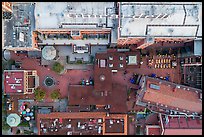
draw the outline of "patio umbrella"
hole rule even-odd
[[[30,116],[33,116],[33,112],[30,112]]]
[[[7,118],[7,124],[11,127],[16,127],[20,124],[21,120],[20,116],[15,113],[10,114]]]
[[[52,46],[45,46],[42,50],[42,55],[44,59],[49,60],[53,60],[56,56],[57,53],[55,48]]]
[[[28,121],[30,120],[30,117],[29,118],[28,116],[24,118]]]

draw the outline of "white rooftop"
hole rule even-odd
[[[106,24],[106,8],[113,8],[114,6],[114,2],[37,2],[35,8],[35,9],[36,29],[49,28],[59,28],[61,24],[62,23],[66,23],[70,24],[71,23],[73,24],[82,23],[85,25],[87,25],[91,23],[98,24]],[[70,28],[73,25],[69,25]],[[72,27],[76,28],[76,25]]]
[[[144,2],[123,2],[121,3],[120,4],[120,19],[121,17],[120,28],[121,26],[120,33],[121,37],[126,36],[133,36],[131,37],[138,36],[145,36],[148,34],[152,36],[187,36],[191,37],[198,36],[202,36],[202,3],[200,2],[184,2],[186,3],[180,2]],[[187,25],[193,25],[191,26],[185,26]],[[175,25],[180,25],[178,26],[173,26]],[[154,25],[158,25],[159,26],[154,26]]]

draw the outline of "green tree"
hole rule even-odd
[[[53,100],[58,99],[61,97],[61,94],[59,89],[55,89],[57,90],[53,90],[51,94],[52,95],[50,95]]]
[[[58,73],[62,73],[60,72],[64,70],[64,66],[59,63],[60,62],[55,62],[52,67],[52,70]]]
[[[43,89],[39,88],[36,88],[34,92],[35,96],[35,99],[38,101],[40,101],[44,99],[46,94],[46,93]]]

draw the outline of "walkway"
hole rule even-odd
[[[90,66],[88,69],[90,70],[67,70],[64,74],[60,75],[53,71],[51,69],[49,66],[47,67],[40,66],[40,60],[32,58],[28,58],[23,55],[22,54],[18,56],[13,52],[11,52],[11,58],[17,61],[21,61],[22,62],[22,66],[21,66],[23,70],[37,70],[37,75],[38,73],[39,79],[40,87],[46,90],[46,97],[45,102],[51,102],[53,101],[49,98],[50,92],[56,89],[60,89],[60,92],[62,96],[62,98],[67,98],[68,94],[68,85],[71,84],[79,84],[80,80],[84,78],[85,79],[89,79],[89,77],[93,77],[93,67]],[[44,79],[46,76],[50,76],[54,78],[54,79],[59,83],[52,88],[46,87],[43,84]]]

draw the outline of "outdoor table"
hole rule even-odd
[[[30,112],[30,109],[28,108],[27,107],[26,112]]]
[[[28,121],[30,120],[30,117],[29,118],[28,116],[24,118]]]

